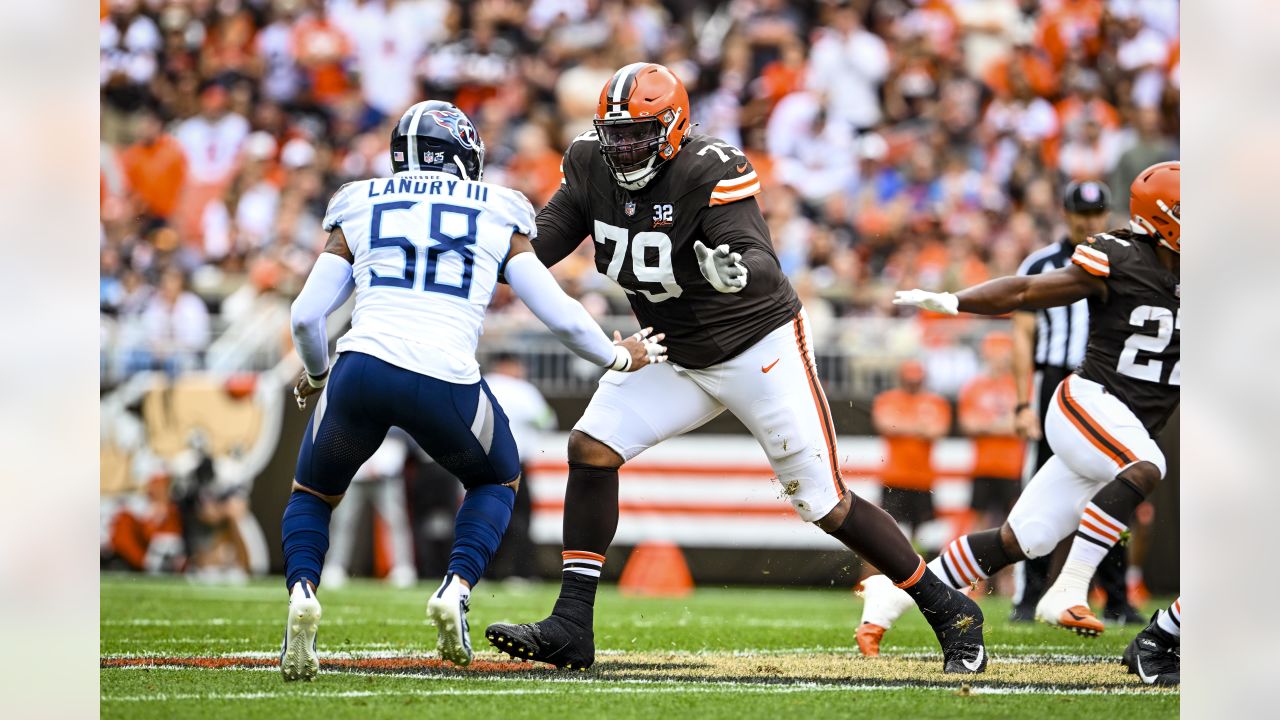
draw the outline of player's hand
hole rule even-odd
[[[1041,429],[1038,415],[1034,409],[1028,406],[1023,408],[1015,413],[1014,424],[1016,434],[1021,438],[1029,440],[1037,441],[1041,439]]]
[[[327,370],[322,376],[316,377],[310,376],[304,368],[295,384],[293,392],[299,410],[305,410],[307,406],[307,401],[309,397],[318,393],[325,387],[329,373]]]
[[[741,263],[741,253],[732,252],[727,244],[722,244],[712,250],[700,241],[695,241],[694,248],[701,273],[716,290],[723,293],[736,293],[745,288],[748,280],[748,272],[746,266]]]
[[[667,362],[667,348],[659,343],[666,337],[664,333],[651,335],[653,328],[647,327],[623,340],[619,331],[614,331],[614,341],[616,348],[616,358],[610,369],[625,372],[632,372],[651,364]]]
[[[893,303],[895,305],[908,305],[934,312],[955,316],[958,312],[958,297],[951,293],[935,293],[917,289],[896,291]]]

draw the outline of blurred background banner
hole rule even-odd
[[[330,195],[346,181],[391,173],[386,142],[403,108],[423,98],[453,100],[474,119],[488,147],[485,180],[520,189],[538,208],[558,189],[561,152],[590,122],[599,92],[616,68],[638,59],[666,63],[688,86],[698,130],[744,149],[763,181],[762,205],[781,264],[807,307],[848,479],[859,495],[886,503],[926,552],[985,521],[1020,484],[1025,448],[1013,433],[1008,350],[1011,320],[931,317],[891,306],[893,289],[952,290],[1017,271],[1035,251],[1070,237],[1062,196],[1071,181],[1095,180],[1110,187],[1109,228],[1126,222],[1129,183],[1142,167],[1179,156],[1180,90],[1179,3],[1175,0],[865,0],[819,2],[652,0],[210,0],[103,0],[100,4],[100,99],[99,208],[101,435],[100,549],[102,566],[230,581],[279,569],[278,526],[304,421],[285,392],[300,367],[289,340],[288,310],[324,241],[320,220]],[[674,541],[685,550],[695,579],[731,582],[822,582],[858,576],[824,534],[795,520],[751,437],[728,413],[693,435],[655,448],[624,469],[621,547],[649,539]],[[556,577],[566,436],[594,389],[599,372],[566,352],[504,286],[493,301],[480,349],[486,369],[521,386],[501,402],[527,426],[520,440],[530,483],[509,544],[532,543],[536,550],[498,564],[500,575]],[[391,450],[389,469],[366,468],[366,498],[335,533],[352,535],[341,571],[404,580],[433,573],[458,487],[413,446]],[[1163,438],[1171,476],[1139,518],[1130,557],[1152,590],[1178,590],[1178,421]],[[621,289],[594,269],[592,242],[586,242],[553,273],[610,331],[636,328]],[[886,429],[904,418],[926,418],[929,431],[902,438]],[[830,564],[800,567],[789,553],[830,547]],[[330,338],[346,329],[350,307],[330,317]],[[974,476],[988,488],[974,501]]]

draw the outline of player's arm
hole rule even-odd
[[[1035,310],[1069,305],[1086,298],[1105,297],[1106,286],[1103,280],[1075,264],[1060,269],[1032,276],[1010,276],[994,279],[955,293],[935,293],[917,289],[896,292],[893,303],[897,305],[910,305],[937,312],[953,315],[962,312],[986,315],[1002,315],[1018,310]]]
[[[591,232],[591,228],[576,199],[575,191],[566,184],[562,184],[560,188],[536,217],[537,233],[532,243],[533,251],[545,267],[552,267],[572,253]]]
[[[295,387],[295,392],[300,408],[305,408],[306,398],[324,387],[329,371],[328,342],[326,323],[327,317],[347,300],[354,290],[353,269],[352,264],[354,259],[341,228],[335,225],[331,231],[324,250],[317,259],[302,290],[291,306],[291,332],[295,347],[303,362],[304,370]]]
[[[1013,419],[1016,432],[1021,437],[1036,440],[1040,438],[1039,419],[1035,408],[1030,406],[1030,395],[1032,387],[1033,356],[1036,328],[1036,316],[1033,312],[1018,311],[1013,314],[1013,350],[1012,367],[1016,396],[1016,406]]]
[[[701,211],[701,229],[708,242],[695,241],[694,247],[700,270],[709,283],[719,292],[736,293],[744,289],[752,276],[758,276],[778,267],[778,260],[772,249],[769,231],[756,200],[749,196],[733,202],[715,205]]]
[[[665,362],[667,349],[659,344],[664,337],[662,333],[649,337],[653,328],[646,328],[624,340],[616,330],[612,341],[607,337],[583,306],[564,292],[534,252],[529,237],[517,232],[513,234],[504,272],[507,282],[515,293],[538,318],[574,353],[599,366],[625,372],[637,370],[647,364]]]

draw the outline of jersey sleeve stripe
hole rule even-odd
[[[1072,256],[1072,262],[1091,274],[1100,277],[1109,277],[1109,266],[1101,265],[1090,259],[1077,256]]]
[[[1108,256],[1105,253],[1093,248],[1081,245],[1076,247],[1073,255],[1086,255],[1102,262],[1105,263],[1109,262]]]
[[[740,190],[729,192],[713,192],[710,201],[710,205],[726,204],[753,196],[761,192],[761,187],[758,182],[753,184]]]
[[[756,172],[752,172],[740,177],[720,181],[716,186],[716,191],[731,191],[745,187],[750,184],[759,181]]]

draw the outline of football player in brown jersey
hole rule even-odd
[[[694,134],[687,93],[681,81],[665,66],[640,62],[619,69],[601,91],[593,129],[575,139],[563,157],[563,185],[537,217],[536,254],[548,266],[556,264],[591,235],[597,269],[622,286],[639,321],[665,333],[670,363],[631,374],[607,373],[568,440],[569,473],[564,507],[562,588],[551,616],[537,623],[490,625],[485,635],[496,648],[514,656],[578,670],[594,661],[593,605],[605,555],[618,527],[618,467],[648,448],[699,426],[727,410],[741,420],[758,440],[794,510],[880,569],[921,607],[940,641],[947,672],[972,673],[985,670],[981,611],[974,602],[934,576],[887,513],[850,493],[840,475],[834,427],[816,368],[807,319],[799,299],[780,268],[756,197],[762,186],[750,161],[740,150],[715,138]]]
[[[1073,545],[1058,579],[1037,605],[1037,619],[1095,637],[1104,627],[1087,605],[1087,588],[1097,564],[1119,540],[1131,515],[1165,475],[1165,459],[1154,439],[1178,406],[1180,385],[1180,221],[1179,162],[1165,162],[1143,170],[1131,185],[1130,228],[1098,234],[1076,247],[1069,266],[1037,275],[999,278],[953,294],[919,290],[899,291],[894,302],[949,314],[964,312],[990,315],[1068,305],[1084,298],[1090,302],[1090,333],[1084,363],[1058,387],[1044,429],[1055,454],[1027,484],[1004,526],[955,539],[929,567],[953,587],[964,587],[1022,559],[1043,556],[1074,532]],[[911,599],[885,583],[867,585],[867,611],[890,622],[910,606]],[[884,623],[864,623],[859,630],[860,648],[865,637],[877,650]]]

